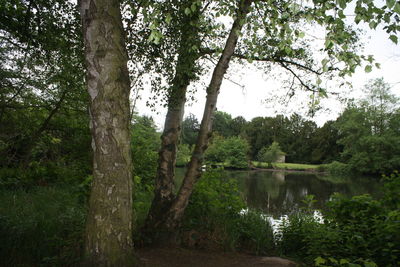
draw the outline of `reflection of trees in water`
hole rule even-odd
[[[238,182],[239,187],[246,202],[249,207],[263,210],[266,213],[278,217],[299,209],[302,205],[302,201],[307,194],[313,194],[317,202],[314,207],[318,209],[322,209],[333,193],[338,192],[347,196],[352,196],[367,193],[374,195],[379,195],[379,183],[374,179],[363,177],[354,177],[347,179],[340,179],[340,183],[335,183],[331,181],[329,177],[319,177],[313,174],[260,171],[227,171],[228,177],[235,178]],[[176,174],[177,180],[177,185],[179,185],[183,177],[185,168],[177,168]]]
[[[376,189],[375,185],[369,180],[350,180],[344,183],[335,184],[325,180],[318,179],[316,175],[310,174],[276,172],[256,172],[252,172],[230,173],[237,178],[245,199],[250,208],[256,208],[274,216],[278,216],[289,213],[297,209],[302,205],[302,201],[307,194],[315,195],[316,202],[315,207],[319,209],[323,208],[324,203],[328,201],[330,197],[335,191],[350,196],[370,192],[374,192]]]

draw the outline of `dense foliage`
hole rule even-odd
[[[236,136],[225,138],[216,134],[213,139],[212,143],[208,149],[206,153],[206,160],[212,164],[221,164],[227,167],[242,169],[248,167],[248,152],[249,148],[248,144],[246,140],[240,137],[234,137]]]
[[[259,254],[267,255],[273,253],[274,249],[274,245],[272,229],[267,219],[257,212],[245,209],[246,206],[241,197],[236,180],[228,178],[222,170],[217,169],[206,172],[201,180],[196,185],[195,190],[187,208],[185,215],[183,228],[184,230],[183,238],[186,245],[201,248],[236,249],[249,250]]]
[[[39,187],[29,191],[19,190],[12,191],[0,190],[0,237],[2,241],[0,244],[0,266],[70,266],[77,265],[80,261],[83,242],[82,237],[86,212],[85,206],[80,199],[80,193],[77,187]]]
[[[135,116],[132,126],[131,143],[132,158],[134,165],[134,176],[139,177],[142,184],[152,185],[156,171],[157,166],[156,164],[158,156],[159,142],[160,135],[159,134],[152,118],[144,116]]]
[[[371,81],[365,87],[366,97],[356,103],[351,103],[337,120],[337,126],[340,136],[338,143],[343,145],[342,160],[350,165],[352,169],[367,173],[387,173],[400,168],[400,132],[399,123],[400,119],[399,106],[399,99],[390,92],[390,86],[381,79]]]
[[[74,265],[80,260],[86,203],[92,176],[90,133],[80,19],[74,1],[48,0],[13,0],[0,2],[0,235],[0,265]],[[374,65],[373,56],[359,55],[358,34],[354,29],[346,26],[344,11],[350,2],[345,0],[313,1],[303,5],[302,1],[248,1],[248,18],[239,16],[242,6],[236,1],[122,1],[123,21],[127,36],[131,85],[135,90],[135,102],[139,97],[139,91],[149,83],[155,98],[148,103],[156,110],[159,98],[172,110],[183,107],[212,66],[219,59],[229,32],[224,20],[229,17],[236,18],[243,32],[233,43],[234,61],[244,65],[257,61],[257,66],[267,71],[274,65],[291,78],[286,87],[290,96],[302,88],[312,95],[312,110],[316,107],[314,99],[327,96],[328,88],[323,88],[321,80],[354,73],[356,68],[366,61],[368,73]],[[249,160],[258,158],[269,163],[280,150],[285,151],[288,162],[305,163],[332,163],[326,167],[332,172],[348,172],[381,173],[400,168],[400,116],[397,98],[389,93],[389,86],[379,79],[367,85],[367,99],[349,104],[337,120],[320,127],[298,115],[255,118],[248,122],[241,116],[234,118],[225,112],[211,112],[208,121],[214,120],[214,139],[207,154],[194,153],[198,160],[204,158],[213,165],[221,165],[234,168],[247,168]],[[397,174],[389,179],[384,198],[377,201],[366,195],[349,200],[334,196],[324,225],[306,216],[293,217],[284,228],[281,247],[286,254],[304,252],[301,256],[308,262],[323,264],[337,260],[371,262],[391,266],[398,264],[399,183]],[[183,229],[189,233],[187,243],[202,247],[201,240],[210,240],[220,248],[245,249],[261,254],[268,254],[274,247],[271,228],[267,220],[258,212],[246,211],[235,184],[218,171],[207,172],[197,185],[186,212]],[[136,225],[142,225],[150,206],[156,173],[160,136],[151,118],[134,115],[131,119],[131,148],[134,169]],[[373,30],[383,21],[393,43],[398,43],[400,3],[390,0],[378,9],[373,2],[358,0],[354,7],[355,23],[366,22]],[[182,129],[176,164],[184,165],[188,162],[200,128],[199,121],[192,114],[182,122],[176,120],[177,133]],[[317,26],[326,34],[318,48],[312,47],[307,28]],[[221,83],[229,62],[225,62],[224,72],[218,72]],[[167,148],[172,152],[178,143],[171,143]],[[205,149],[209,143],[205,142],[198,146]],[[220,84],[214,88],[217,97]],[[217,100],[209,109],[215,110]],[[104,57],[103,51],[95,56]],[[176,113],[181,121],[183,114]],[[239,31],[231,32],[238,37]],[[199,179],[197,175],[191,186]]]
[[[278,142],[274,142],[268,147],[263,147],[258,153],[257,157],[258,161],[263,162],[267,162],[265,163],[271,164],[272,162],[276,162],[281,157],[285,155],[285,154],[281,149]]]
[[[339,195],[334,195],[331,201],[327,204],[328,210],[323,213],[324,217],[323,223],[317,218],[311,214],[303,212],[289,216],[289,220],[282,225],[282,234],[279,243],[281,253],[302,259],[308,266],[314,263],[318,266],[398,266],[400,262],[400,226],[398,222],[400,218],[399,206],[400,202],[399,194],[400,174],[396,173],[385,179],[383,199],[374,199],[368,195],[356,196],[350,199]],[[351,263],[360,265],[349,265]]]
[[[73,2],[53,0],[51,1],[21,1],[1,2],[0,7],[0,59],[0,163],[2,184],[6,183],[15,185],[40,184],[63,180],[69,183],[80,183],[79,179],[86,176],[90,170],[90,140],[87,111],[87,93],[84,87],[84,79],[82,45],[80,34],[80,20]]]

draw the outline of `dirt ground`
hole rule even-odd
[[[194,250],[179,248],[160,248],[156,249],[152,248],[139,249],[138,254],[141,262],[140,266],[147,267],[234,267],[271,266],[282,267],[286,266],[291,267],[296,267],[295,263],[291,261],[276,257],[265,257],[249,255],[240,253],[216,252],[212,251]]]

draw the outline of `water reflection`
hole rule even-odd
[[[297,209],[302,205],[302,201],[306,195],[310,194],[314,195],[316,200],[315,207],[320,210],[334,192],[338,192],[348,196],[358,195],[366,193],[377,194],[379,186],[378,181],[370,178],[361,177],[348,179],[340,179],[339,183],[337,177],[333,183],[331,177],[325,176],[318,176],[314,174],[298,173],[288,173],[277,171],[272,172],[268,171],[246,171],[240,172],[236,171],[232,171],[227,174],[236,179],[242,192],[244,198],[250,208],[262,209],[265,213],[278,218]]]
[[[347,196],[361,195],[367,193],[375,196],[379,194],[380,185],[377,179],[365,177],[357,177],[345,178],[324,176],[310,173],[272,171],[227,171],[226,175],[231,178],[236,179],[243,196],[249,208],[254,208],[262,211],[266,214],[278,218],[298,209],[303,205],[302,201],[306,195],[310,194],[314,195],[317,201],[314,205],[316,209],[322,209],[333,193],[338,192]],[[177,180],[179,185],[184,173],[184,169],[178,168],[176,171]]]

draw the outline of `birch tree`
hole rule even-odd
[[[132,266],[134,262],[132,235],[132,162],[130,148],[130,112],[129,101],[130,83],[127,65],[127,57],[120,8],[120,0],[82,0],[79,4],[83,27],[83,32],[87,73],[87,86],[90,97],[90,114],[91,118],[92,146],[94,155],[93,164],[93,181],[89,203],[89,209],[86,226],[86,235],[85,246],[86,264],[93,266]]]

